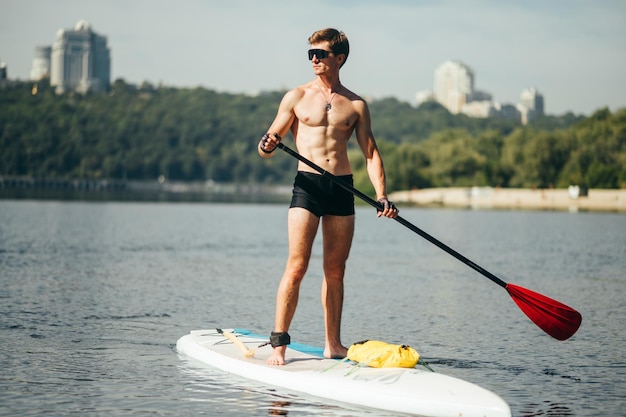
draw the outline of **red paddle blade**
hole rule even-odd
[[[565,340],[572,336],[578,329],[582,320],[581,314],[577,311],[557,301],[543,295],[513,284],[507,284],[505,288],[519,308],[539,327],[551,336],[559,340]]]

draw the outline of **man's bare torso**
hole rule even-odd
[[[334,175],[347,175],[351,173],[347,152],[347,145],[360,117],[360,109],[363,105],[361,98],[341,85],[335,95],[324,96],[317,79],[295,89],[296,100],[293,110],[295,117],[291,129],[299,153]],[[317,172],[300,162],[298,169],[304,171]],[[331,109],[327,111],[325,107],[331,98]]]

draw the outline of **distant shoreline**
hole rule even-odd
[[[0,177],[0,199],[82,200],[89,201],[169,201],[283,203],[291,200],[291,186],[285,185],[253,184],[226,184],[209,181],[201,182],[165,181],[88,180],[78,179],[36,179],[28,177]],[[409,190],[390,193],[389,198],[398,204],[422,207],[434,207],[488,209],[535,210],[613,212],[626,213],[626,189],[593,189],[582,191],[577,189],[533,189],[486,187],[452,187]]]
[[[434,188],[395,192],[390,194],[389,198],[395,202],[428,207],[444,207],[488,209],[554,210],[559,211],[590,211],[621,212],[626,213],[626,189],[589,189],[582,196],[577,189],[530,189],[479,187]]]
[[[154,181],[145,181],[110,179],[91,180],[87,179],[67,179],[16,177],[0,177],[0,199],[66,200],[95,201],[136,201],[193,202],[225,202],[268,203],[289,201],[291,194],[291,187],[262,184],[253,184],[217,183],[212,181],[194,182],[158,180]]]

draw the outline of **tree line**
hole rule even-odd
[[[255,146],[272,121],[283,92],[279,91],[254,95],[222,93],[203,88],[175,88],[145,84],[136,86],[117,79],[107,94],[55,94],[47,82],[6,84],[0,87],[0,175],[60,178],[154,180],[162,176],[169,180],[238,183],[288,184],[292,182],[296,161],[286,155],[264,160],[258,157]],[[626,108],[612,112],[606,107],[587,117],[569,113],[561,116],[545,116],[526,126],[506,119],[479,119],[451,114],[437,103],[425,103],[417,108],[392,98],[369,102],[374,131],[385,162],[390,190],[454,186],[489,186],[537,188],[562,187],[574,184],[589,188],[626,188]],[[366,192],[372,191],[359,149],[351,139],[350,155],[355,177],[355,185]]]

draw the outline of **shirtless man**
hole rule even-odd
[[[348,141],[353,131],[365,158],[368,175],[374,187],[378,201],[384,206],[384,211],[378,212],[378,216],[397,218],[398,210],[387,198],[385,175],[383,163],[372,132],[368,107],[364,100],[341,84],[338,72],[349,55],[349,44],[345,34],[334,29],[325,29],[314,32],[308,40],[311,47],[308,52],[316,78],[286,93],[281,102],[275,119],[258,145],[259,156],[270,158],[281,138],[291,130],[299,153],[332,174],[352,183],[352,175],[347,153]],[[344,291],[343,278],[353,236],[355,220],[353,195],[315,171],[303,162],[299,162],[291,204],[288,214],[288,231],[289,251],[287,263],[277,293],[274,330],[269,339],[274,350],[267,362],[274,365],[284,365],[286,347],[290,342],[288,330],[297,306],[300,284],[308,268],[313,242],[321,220],[323,239],[323,264],[324,276],[321,295],[325,322],[325,341],[324,356],[328,358],[344,358],[347,352],[340,339],[340,328]]]

